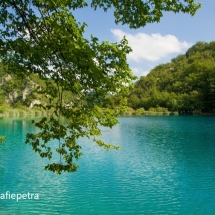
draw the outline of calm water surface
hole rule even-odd
[[[39,193],[39,200],[24,200],[0,199],[0,215],[60,214],[77,215],[113,215],[121,214],[126,215],[175,214],[195,214],[210,215],[215,213],[215,117],[185,116],[162,117],[138,117],[120,118],[121,123],[111,130],[105,129],[103,133],[103,139],[107,141],[121,146],[123,150],[106,152],[88,141],[82,140],[83,151],[84,155],[79,161],[80,168],[77,173],[63,174],[59,176],[43,170],[43,166],[47,162],[33,152],[30,145],[24,145],[26,133],[36,131],[30,120],[0,118],[0,135],[7,136],[4,144],[0,144],[0,195],[7,191],[11,193]]]

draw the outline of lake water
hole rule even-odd
[[[17,201],[13,199],[0,199],[0,215],[7,215],[55,214],[76,215],[115,215],[119,214],[128,215],[175,214],[195,214],[209,215],[214,214],[215,208],[215,117],[191,116],[164,116],[160,117],[127,117],[118,119],[122,122],[111,130],[105,129],[102,137],[108,142],[122,146],[121,150],[108,152],[83,139],[82,143],[84,156],[79,161],[80,168],[77,173],[69,173],[58,175],[42,170],[46,162],[33,152],[30,145],[25,144],[25,133],[36,131],[30,120],[6,118],[0,118],[0,135],[7,136],[4,144],[0,144],[0,196],[8,191],[12,194],[24,194],[29,192],[40,195],[38,199],[24,199]]]

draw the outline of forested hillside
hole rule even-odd
[[[45,99],[44,96],[39,95],[36,91],[37,87],[43,85],[43,81],[40,80],[37,75],[32,75],[27,78],[25,77],[16,76],[13,72],[8,70],[7,66],[6,66],[1,63],[0,66],[0,104],[1,106],[6,104],[11,107],[17,107],[24,106],[29,107],[32,102],[38,99],[43,100]]]
[[[12,72],[7,66],[0,63],[0,113],[6,108],[23,108],[32,107],[36,104],[49,104],[49,99],[46,94],[42,92],[49,87],[55,86],[52,80],[48,78],[41,79],[38,75],[31,74],[30,76],[26,77],[25,75],[21,76],[17,76],[16,73]],[[70,92],[65,91],[64,93],[63,100],[65,104],[70,104],[72,101],[72,97]],[[50,90],[54,91],[54,88],[50,89]]]
[[[164,108],[168,108],[169,111],[182,111],[189,112],[187,111],[204,112],[215,112],[215,41],[209,43],[203,42],[199,42],[190,48],[184,55],[180,55],[172,60],[168,63],[157,66],[153,69],[150,72],[147,76],[143,76],[136,82],[133,90],[127,95],[128,101],[128,106],[129,106],[135,109],[143,108],[146,110],[152,109],[157,110]]]

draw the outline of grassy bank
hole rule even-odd
[[[1,111],[0,116],[1,117],[26,117],[30,116],[35,117],[40,117],[49,115],[49,113],[45,111],[36,109],[20,109],[16,108],[14,109],[7,109],[3,111]]]

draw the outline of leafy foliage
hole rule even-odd
[[[196,0],[187,0],[183,1],[179,0],[172,0],[174,1],[164,0],[160,1],[156,0],[146,1],[139,0],[133,1],[131,0],[123,1],[101,0],[93,0],[91,5],[95,10],[98,6],[102,8],[106,11],[113,7],[114,9],[115,23],[129,24],[129,28],[138,28],[144,26],[148,23],[159,22],[162,16],[164,11],[171,11],[175,13],[181,12],[186,13],[190,13],[188,14],[194,15],[196,11],[200,8],[201,4],[194,1]]]
[[[126,56],[131,50],[125,38],[119,43],[99,42],[97,38],[92,36],[90,40],[85,39],[83,35],[86,24],[77,23],[73,15],[73,10],[87,6],[87,2],[80,0],[73,1],[51,0],[4,0],[0,2],[0,21],[1,25],[0,34],[0,54],[3,61],[14,74],[25,77],[35,74],[43,81],[44,85],[39,85],[37,93],[47,96],[47,102],[39,106],[46,110],[51,110],[52,114],[50,118],[44,118],[39,122],[35,124],[41,130],[36,134],[28,134],[26,143],[31,144],[34,151],[38,152],[41,157],[45,157],[51,159],[53,153],[58,153],[60,157],[59,163],[53,163],[49,164],[44,168],[60,174],[63,171],[73,172],[77,170],[77,165],[73,162],[79,158],[81,154],[80,150],[81,146],[77,144],[77,139],[84,137],[92,138],[98,145],[108,149],[117,147],[107,144],[96,137],[102,134],[99,126],[113,127],[117,122],[116,118],[125,105],[125,101],[122,96],[118,98],[117,103],[111,101],[110,95],[127,93],[128,85],[135,79],[126,61]],[[190,13],[192,16],[200,6],[193,0],[185,1],[179,0],[175,1],[153,1],[145,2],[140,0],[136,1],[124,1],[92,0],[91,7],[95,9],[99,7],[103,8],[105,11],[112,7],[116,10],[114,13],[117,23],[129,24],[131,28],[137,28],[151,22],[159,21],[163,11],[168,11]],[[48,146],[49,141],[53,139],[59,140],[59,145],[56,149]],[[64,124],[60,123],[63,116],[67,122]],[[69,93],[70,97],[70,101],[63,96]],[[107,107],[103,108],[105,102]]]

